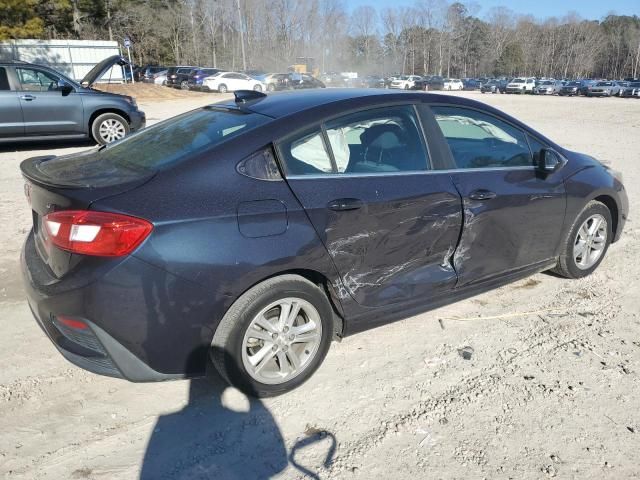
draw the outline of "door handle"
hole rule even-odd
[[[346,211],[355,210],[359,209],[364,206],[364,202],[362,200],[354,198],[342,198],[340,199],[336,199],[331,201],[327,204],[327,208],[334,211]]]
[[[32,95],[28,94],[24,94],[26,95],[21,95],[20,98],[27,101],[31,101],[35,99],[36,99],[36,97]]]
[[[496,193],[485,189],[479,189],[474,191],[469,194],[469,198],[473,200],[489,200],[494,198],[498,195]]]

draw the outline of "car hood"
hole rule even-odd
[[[81,85],[85,87],[90,87],[106,73],[111,68],[116,65],[124,66],[130,63],[123,57],[119,55],[114,55],[104,59],[93,67],[83,78],[81,81]]]

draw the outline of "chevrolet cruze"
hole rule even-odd
[[[240,90],[233,101],[207,106],[167,120],[107,146],[62,157],[36,157],[21,163],[34,223],[21,255],[28,301],[39,325],[66,359],[89,371],[135,381],[154,381],[204,375],[209,361],[227,381],[252,395],[265,396],[286,392],[307,380],[323,361],[332,340],[460,300],[547,269],[571,279],[592,273],[602,261],[610,244],[620,237],[628,212],[627,196],[619,174],[587,155],[569,151],[505,113],[470,99],[421,93],[334,89],[272,94]]]

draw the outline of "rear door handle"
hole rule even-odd
[[[21,95],[20,98],[27,101],[31,101],[35,99],[36,97],[32,95],[28,94],[24,94],[26,95]]]
[[[364,202],[362,200],[354,198],[342,198],[340,199],[336,199],[331,201],[327,204],[327,208],[334,211],[344,211],[355,210],[359,209],[364,206]]]
[[[494,198],[498,195],[496,193],[485,189],[479,189],[474,191],[469,194],[469,198],[473,200],[489,200]]]

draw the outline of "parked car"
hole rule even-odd
[[[107,72],[116,65],[128,65],[125,59],[117,55],[106,58],[91,69],[79,84],[62,74],[48,67],[24,62],[0,62],[0,142],[65,139],[81,139],[92,138],[101,145],[121,139],[131,132],[145,127],[145,113],[139,110],[133,97],[95,90],[91,87]]]
[[[519,93],[517,94],[533,93],[535,86],[535,78],[514,78],[511,82],[507,84],[506,88],[505,93]]]
[[[135,80],[138,82],[151,83],[155,83],[155,75],[160,72],[167,70],[167,67],[160,66],[154,65],[148,65],[141,68],[134,72],[135,76]]]
[[[168,70],[166,70],[155,73],[153,77],[153,83],[157,85],[166,85],[167,75]]]
[[[363,87],[368,88],[385,88],[385,81],[383,77],[376,75],[368,75],[363,78]]]
[[[327,90],[267,96],[258,92],[236,92],[236,100],[203,107],[167,120],[105,148],[59,157],[35,157],[20,164],[32,210],[33,227],[24,245],[21,259],[26,296],[36,320],[64,357],[89,371],[136,381],[155,381],[204,375],[209,359],[223,378],[252,396],[280,395],[304,383],[322,363],[332,340],[460,300],[550,268],[567,278],[585,277],[597,269],[611,243],[619,239],[628,215],[628,198],[619,174],[587,155],[567,150],[509,115],[470,99],[442,95],[374,90]],[[406,360],[399,352],[387,354],[400,362]]]
[[[502,80],[491,80],[486,83],[482,84],[480,89],[481,93],[505,93],[507,84],[507,82]]]
[[[561,87],[558,92],[558,96],[570,96],[579,95],[579,90],[581,85],[581,81],[569,81]]]
[[[325,88],[325,84],[321,81],[309,74],[303,73],[289,73],[289,85],[294,89],[302,89],[321,88]]]
[[[193,66],[176,66],[174,67],[168,67],[166,86],[176,88],[180,88],[186,90],[188,89],[188,77],[192,70],[199,67]]]
[[[606,96],[608,97],[617,95],[620,89],[617,83],[612,81],[600,81],[595,84],[587,89],[586,95],[589,97],[599,97]]]
[[[595,80],[583,80],[582,79],[580,88],[578,90],[579,94],[582,95],[586,96],[590,88],[594,86],[599,82]]]
[[[406,90],[421,89],[423,83],[421,77],[416,75],[401,75],[401,76],[390,82],[389,88],[394,89],[401,89]]]
[[[463,90],[470,90],[468,91],[478,90],[480,89],[485,85],[479,81],[481,80],[470,78],[464,78],[466,79],[462,79],[463,85]]]
[[[632,82],[628,82],[628,86],[621,90],[621,97],[633,97],[637,99],[640,98],[640,81],[633,82],[632,80]]]
[[[615,82],[619,88],[618,87],[618,91],[616,95],[621,97],[623,90],[631,83],[628,81],[619,81]]]
[[[237,72],[218,72],[212,76],[204,78],[202,88],[209,91],[217,91],[221,93],[232,92],[238,90],[253,90],[261,92],[261,91],[266,90],[266,85],[259,81],[252,78],[245,74]]]
[[[448,91],[457,90],[463,90],[464,86],[461,80],[459,79],[454,79],[448,78],[444,80],[444,90],[450,90]]]
[[[217,73],[222,71],[221,69],[213,68],[198,68],[192,70],[188,77],[187,81],[188,89],[191,90],[207,90],[203,85],[204,78],[215,75]]]
[[[345,87],[346,85],[345,78],[340,73],[336,72],[325,72],[320,76],[319,80],[323,82],[326,86],[333,87]]]
[[[425,82],[425,88],[428,90],[443,90],[444,88],[444,78],[440,76],[432,76],[428,78],[427,78]]]
[[[289,83],[290,75],[289,73],[273,73],[263,76],[265,77],[261,80],[266,86],[266,90],[271,92],[272,91],[286,90],[292,88]]]
[[[533,93],[539,95],[554,95],[559,93],[563,85],[561,81],[553,80],[544,80],[539,83],[534,89]]]

